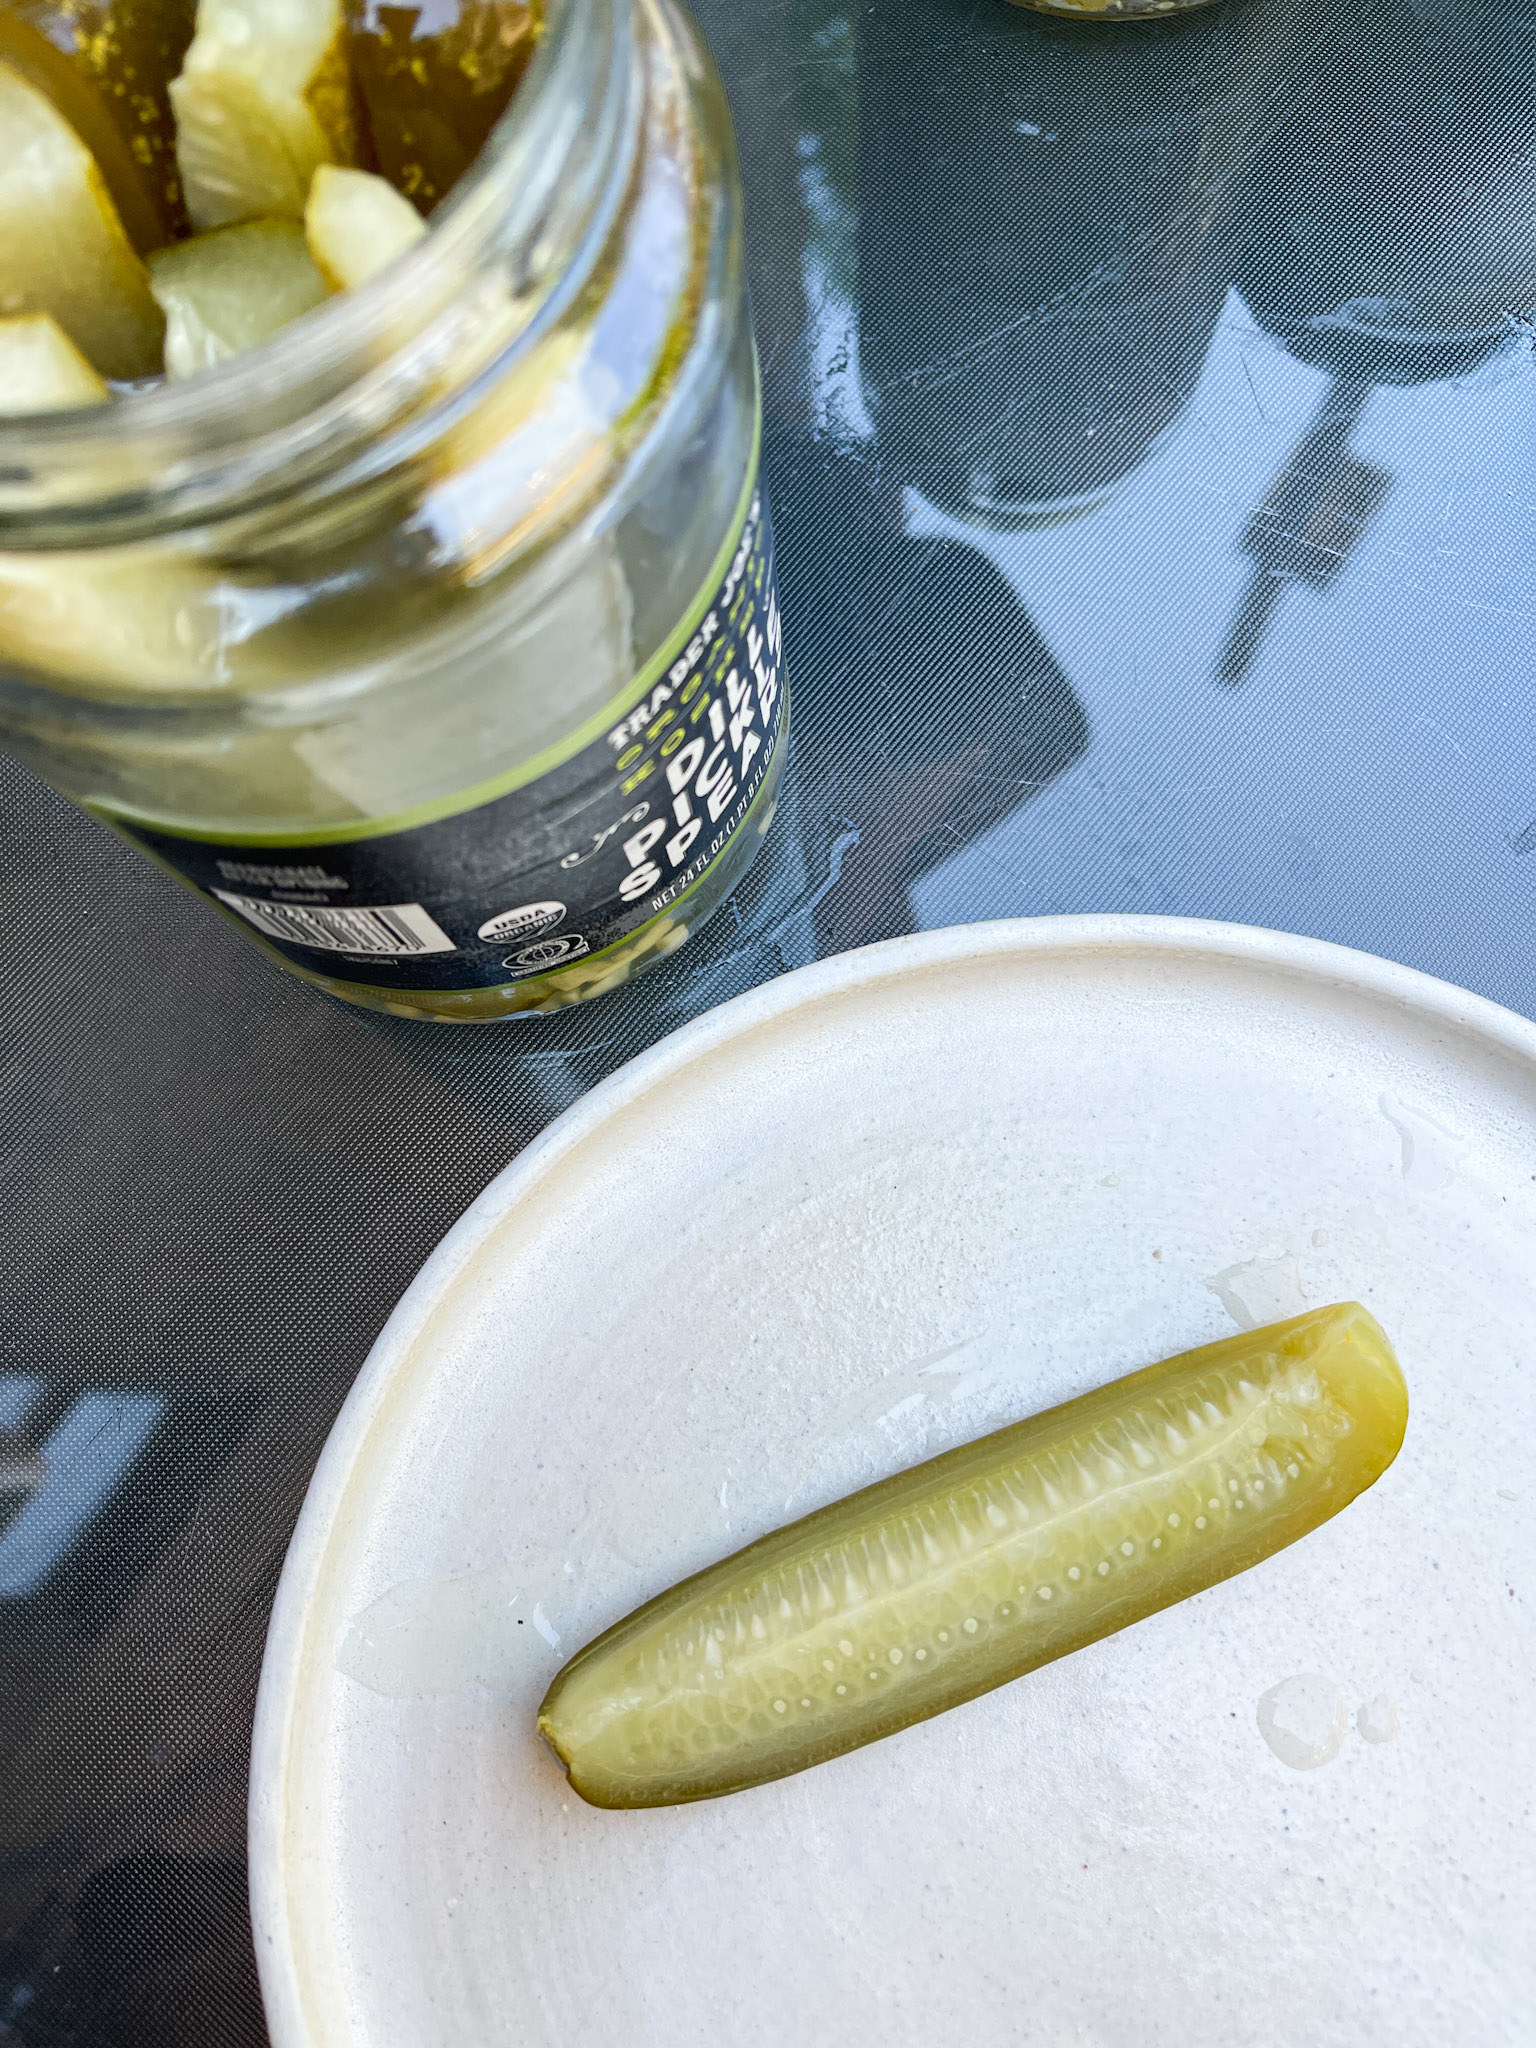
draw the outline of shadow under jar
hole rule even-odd
[[[357,292],[333,299],[264,346],[187,382],[119,390],[110,406],[0,423],[0,739],[25,763],[193,885],[298,974],[362,1006],[437,1021],[484,1021],[581,1001],[676,948],[737,882],[771,819],[787,721],[769,523],[757,482],[760,404],[742,270],[739,191],[728,115],[716,75],[685,17],[666,0],[551,0],[545,32],[507,114],[416,247]]]

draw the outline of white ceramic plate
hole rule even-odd
[[[1536,1027],[1470,996],[1367,957],[1271,933],[1158,920],[1087,917],[939,931],[819,964],[711,1013],[595,1089],[490,1187],[412,1284],[345,1406],[300,1519],[273,1618],[256,1726],[251,1843],[257,1949],[276,2048],[628,2048],[822,2048],[822,2044],[1188,2044],[1285,2048],[1527,2043],[1536,1998],[1532,1575],[1536,1538]],[[930,1724],[772,1787],[685,1809],[607,1815],[584,1807],[534,1735],[535,1707],[560,1660],[643,1598],[791,1517],[901,1466],[1247,1321],[1353,1296],[1373,1308],[1398,1344],[1414,1407],[1405,1449],[1379,1485],[1325,1528],[1249,1574]]]

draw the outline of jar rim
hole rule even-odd
[[[627,24],[631,0],[547,0],[545,24],[521,81],[475,161],[430,217],[428,234],[363,286],[340,292],[256,347],[183,381],[163,379],[115,393],[110,405],[0,420],[0,523],[24,522],[41,480],[60,481],[60,471],[95,468],[107,452],[137,446],[148,459],[135,465],[141,489],[158,488],[177,463],[154,461],[153,443],[180,450],[198,472],[237,459],[341,401],[367,382],[414,384],[408,358],[460,292],[477,259],[493,244],[506,252],[537,250],[572,144],[587,122],[587,104],[612,68],[612,44]],[[533,263],[535,282],[550,287],[559,252],[540,249]],[[103,497],[122,498],[125,479],[114,490],[85,492],[93,516],[103,510]],[[46,492],[49,511],[65,510],[74,501],[67,487]]]

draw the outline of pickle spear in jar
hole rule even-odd
[[[383,178],[368,172],[334,166],[321,166],[312,182],[305,214],[305,229],[312,258],[332,290],[347,290],[359,287],[415,244],[427,232],[425,223],[413,207]]]
[[[114,203],[89,151],[48,97],[7,65],[0,61],[0,316],[45,313],[52,317],[99,372],[108,377],[130,378],[152,374],[160,368],[161,316],[151,294],[146,271],[124,231]]]
[[[1409,1409],[1402,1375],[1383,1331],[1361,1306],[1330,1307],[1180,1355],[879,1483],[767,1537],[653,1600],[583,1650],[555,1677],[538,1722],[582,1798],[603,1807],[651,1807],[717,1796],[798,1772],[962,1703],[1255,1565],[1335,1515],[1389,1467],[1403,1439]]]
[[[110,398],[106,385],[55,321],[44,313],[0,319],[0,416],[17,417],[103,404]]]
[[[167,88],[182,62],[193,29],[193,0],[8,0],[0,10],[0,58],[52,101],[94,157],[132,244],[142,254],[187,231]]]
[[[330,286],[313,261],[303,228],[289,220],[258,220],[211,232],[157,251],[148,261],[152,288],[166,318],[165,369],[172,381],[191,376],[267,340],[330,295]]]
[[[322,162],[356,163],[362,148],[349,66],[341,0],[199,0],[195,32],[182,71],[169,88],[177,125],[177,151],[188,212],[197,227],[212,228],[266,215],[302,219],[311,178]]]
[[[512,96],[535,46],[542,24],[542,0],[436,0],[426,5],[389,5],[377,0],[348,0],[351,58],[366,110],[371,141],[382,173],[425,215],[432,210],[474,160]]]

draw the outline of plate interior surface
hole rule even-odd
[[[258,1950],[277,2048],[900,2043],[1397,2044],[1525,2041],[1535,1998],[1531,1560],[1536,1554],[1536,1031],[1505,1013],[1403,971],[1301,940],[1157,921],[1078,919],[930,934],[805,970],[700,1021],[594,1092],[487,1191],[412,1287],[348,1403],[308,1501],[280,1591],[258,1715],[251,1849]],[[583,1806],[533,1732],[537,1702],[563,1658],[646,1597],[766,1531],[891,1471],[1234,1327],[1353,1297],[1375,1311],[1398,1346],[1413,1404],[1406,1446],[1382,1482],[1322,1530],[1248,1574],[929,1724],[780,1784],[686,1809],[608,1815]]]

